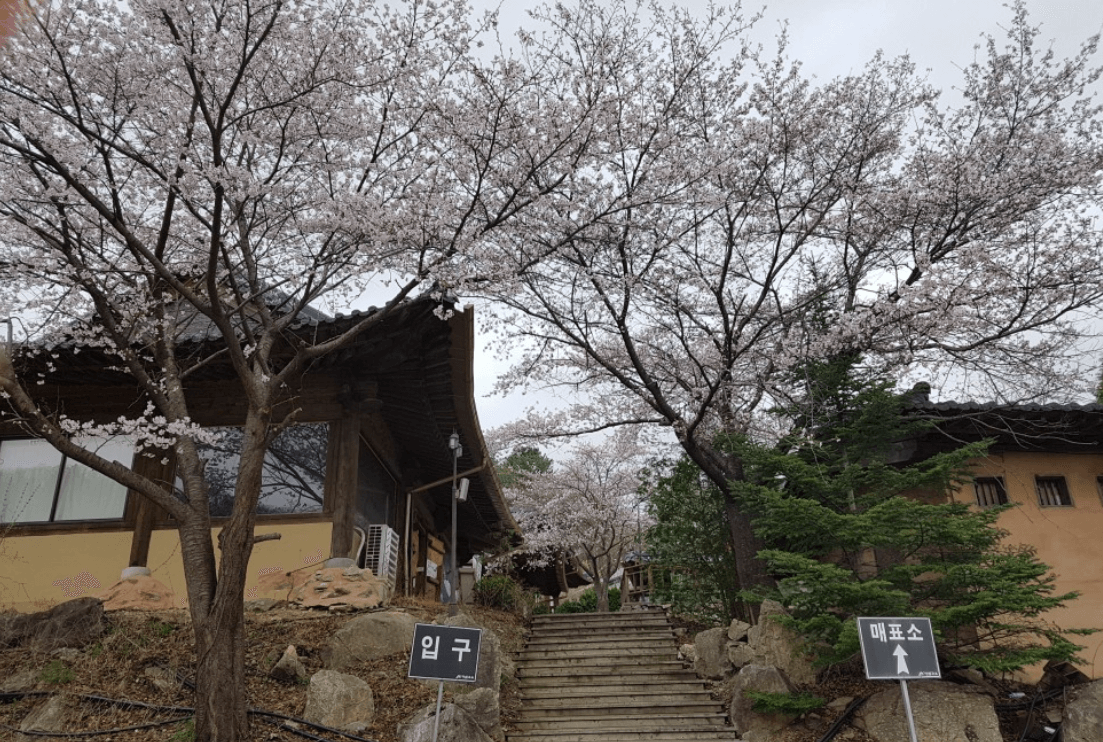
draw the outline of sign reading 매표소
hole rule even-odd
[[[408,677],[422,679],[472,683],[476,681],[481,634],[480,629],[417,623],[415,628],[409,666]]]
[[[929,618],[887,617],[861,617],[857,619],[861,646],[867,678],[873,680],[903,680],[941,678],[933,630]]]

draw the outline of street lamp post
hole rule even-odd
[[[458,505],[457,490],[458,458],[463,454],[458,433],[454,431],[449,438],[449,447],[452,452],[452,462],[453,466],[451,496],[451,536],[450,553],[451,559],[450,590],[450,607],[449,614],[455,616],[458,612],[458,570],[456,545],[457,539],[457,509]]]

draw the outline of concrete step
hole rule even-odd
[[[605,684],[599,687],[603,698],[612,699],[622,696],[633,698],[653,698],[657,700],[668,696],[677,698],[702,696],[706,698],[710,697],[703,681],[692,679],[668,681],[661,684],[651,681],[641,681],[631,685],[624,681],[619,684]],[[591,697],[597,688],[588,686],[556,684],[552,685],[527,685],[521,689],[521,696],[527,702],[543,702],[549,700],[554,700],[567,704]]]
[[[522,692],[537,688],[560,688],[569,687],[573,688],[624,687],[652,687],[673,688],[683,684],[701,682],[694,672],[684,669],[678,672],[670,671],[660,674],[643,672],[637,673],[614,674],[609,672],[589,673],[580,673],[565,675],[557,671],[542,670],[535,674],[524,675],[522,668],[517,676],[517,683]]]
[[[535,732],[515,732],[508,735],[509,742],[638,742],[645,740],[652,742],[712,742],[717,741],[738,742],[735,732],[730,727],[725,729],[662,731],[617,730],[602,729],[584,730],[566,730]]]
[[[693,672],[687,669],[679,662],[657,663],[659,662],[603,664],[590,664],[579,662],[569,662],[542,661],[524,663],[518,667],[516,676],[519,680],[532,678],[555,677],[574,683],[589,682],[590,678],[602,679],[633,675],[651,677],[653,682],[662,683],[668,680],[694,676]]]
[[[652,658],[666,660],[673,660],[677,658],[677,651],[672,645],[658,646],[637,646],[626,643],[618,645],[599,644],[588,647],[559,647],[544,645],[535,648],[530,645],[516,655],[519,661],[537,661],[547,659],[583,659]]]
[[[564,629],[565,630],[551,630],[529,635],[526,640],[526,646],[536,646],[566,644],[580,646],[590,646],[605,643],[617,644],[638,643],[659,643],[676,645],[675,638],[672,631],[652,630],[634,632],[612,633],[603,632],[580,635],[577,631]]]
[[[524,732],[580,730],[590,730],[601,728],[611,731],[648,731],[655,732],[666,731],[713,730],[725,728],[723,716],[715,714],[679,714],[661,715],[657,714],[646,717],[611,717],[604,715],[591,715],[531,721],[521,720],[514,723],[517,729]]]
[[[607,703],[605,697],[597,696],[588,702],[575,704],[571,706],[545,707],[529,705],[524,709],[523,721],[566,720],[585,718],[621,722],[627,719],[645,721],[650,724],[652,719],[660,717],[696,718],[715,719],[722,713],[721,704],[711,699],[682,701],[663,703],[650,703],[621,699],[615,702]]]
[[[508,737],[509,742],[684,742],[736,741],[719,701],[713,699],[697,675],[678,659],[674,632],[664,611],[610,614],[573,614],[536,617],[527,638],[525,648],[515,655],[518,687],[522,700],[521,713]]]

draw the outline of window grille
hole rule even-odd
[[[989,507],[1007,504],[1008,500],[1005,486],[1002,477],[977,477],[974,482],[974,486],[978,507]]]
[[[1061,476],[1036,476],[1035,481],[1040,507],[1059,507],[1072,505],[1071,499],[1065,478]]]

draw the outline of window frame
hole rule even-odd
[[[326,429],[322,467],[321,492],[322,500],[320,509],[306,512],[283,512],[253,513],[257,523],[279,524],[284,523],[325,522],[332,520],[332,505],[330,501],[328,478],[333,475],[330,471],[330,450],[337,425],[332,419],[308,420],[296,422],[296,426],[304,426],[325,425]],[[176,520],[164,512],[157,525],[158,528],[175,527]],[[230,521],[231,515],[218,515],[210,514],[211,524],[222,524]],[[176,459],[172,456],[171,479],[174,484],[172,489],[177,490],[178,477]],[[212,429],[234,428],[240,430],[243,426],[238,423],[220,423],[207,426]]]
[[[973,484],[975,500],[975,504],[979,507],[984,509],[1006,505],[1010,502],[1003,476],[979,476],[973,478]],[[981,493],[981,488],[977,485],[994,485],[996,489],[996,502],[984,502]]]
[[[16,441],[37,441],[47,445],[60,457],[51,498],[49,519],[45,520],[1,522],[0,529],[12,535],[20,535],[31,532],[51,531],[66,532],[97,530],[127,530],[132,526],[136,506],[133,492],[123,485],[116,483],[125,490],[121,515],[105,518],[71,518],[57,521],[56,517],[63,491],[66,466],[69,462],[82,466],[84,465],[53,447],[46,439],[23,435],[0,435],[0,449],[4,443]],[[139,456],[138,448],[131,445],[130,461],[126,464],[132,471]]]
[[[1035,490],[1039,507],[1044,508],[1068,508],[1075,507],[1067,479],[1064,475],[1055,475],[1049,474],[1041,475],[1037,474],[1034,476]],[[1047,502],[1046,499],[1052,499],[1052,496],[1043,494],[1043,485],[1054,485],[1057,490],[1056,496],[1062,502]]]

